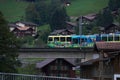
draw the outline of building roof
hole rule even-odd
[[[117,24],[113,23],[105,27],[105,30],[107,30],[112,27],[117,26],[119,28],[120,28]]]
[[[95,19],[96,18],[96,14],[95,13],[91,13],[93,14],[89,14],[82,17],[85,18],[91,21]]]
[[[120,42],[106,42],[102,41],[104,42],[96,42],[96,46],[98,50],[110,50],[108,51],[116,50],[120,50]]]
[[[9,23],[8,26],[11,27],[19,27],[19,26],[13,23]]]
[[[32,26],[36,26],[38,25],[32,22],[22,21],[18,21],[14,23],[22,23],[26,25]]]
[[[41,62],[37,63],[36,64],[36,68],[42,68],[55,60],[59,58],[50,58],[48,59],[47,59]],[[63,57],[63,59],[74,66],[75,66],[75,62],[73,61],[76,59],[69,59],[71,58],[64,59]],[[61,59],[62,59],[62,58],[61,57]]]
[[[96,62],[99,61],[99,58],[95,58],[97,59],[93,59],[80,63],[80,66],[84,66],[91,65]]]
[[[77,26],[77,24],[72,22],[65,22],[68,24],[72,26]]]
[[[53,35],[59,34],[65,31],[71,32],[71,34],[75,33],[71,30],[65,29],[61,29],[59,30],[55,30],[50,34]]]
[[[17,27],[17,29],[22,30],[27,30],[31,27]]]

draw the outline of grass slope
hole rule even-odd
[[[67,12],[69,16],[76,16],[85,15],[91,13],[96,13],[102,9],[103,8],[107,6],[108,5],[108,1],[110,0],[70,0],[72,1],[71,5],[67,7]]]
[[[28,3],[26,2],[20,2],[22,1],[17,2],[16,0],[0,0],[0,10],[4,15],[4,16],[8,21],[13,22],[21,19],[25,14],[25,8],[27,7]]]
[[[106,7],[109,0],[71,0],[71,5],[66,8],[67,10],[68,15],[71,16],[76,16],[85,15],[91,13],[96,13],[103,8]],[[29,3],[28,2],[24,2],[20,1],[18,2],[15,0],[0,0],[0,12],[1,10],[7,20],[10,22],[13,22],[19,20],[23,17],[25,16],[25,9]]]

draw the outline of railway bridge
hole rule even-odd
[[[93,56],[90,54],[96,53],[93,48],[82,48],[84,49],[80,48],[23,48],[19,49],[19,58],[83,58],[88,57],[88,58]]]

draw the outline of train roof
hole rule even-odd
[[[47,37],[71,37],[71,35],[50,35]]]

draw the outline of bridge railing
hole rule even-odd
[[[74,78],[62,77],[48,76],[32,75],[22,74],[6,73],[0,73],[0,80],[82,80],[79,78]]]

